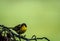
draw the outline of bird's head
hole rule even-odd
[[[25,23],[21,23],[23,24],[20,24],[16,26],[15,26],[14,30],[19,34],[21,34],[25,33],[27,29],[27,25]]]

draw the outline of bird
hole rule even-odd
[[[19,24],[12,29],[15,30],[18,34],[22,34],[26,32],[27,28],[27,27],[26,23],[21,23],[23,24]]]

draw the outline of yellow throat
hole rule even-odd
[[[26,31],[27,29],[27,27],[23,26],[22,26],[20,30],[22,31]]]

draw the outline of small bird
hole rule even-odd
[[[18,34],[22,34],[26,32],[27,28],[27,25],[25,23],[21,23],[23,24],[20,24],[14,27],[13,30],[15,30]]]

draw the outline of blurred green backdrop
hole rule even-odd
[[[13,27],[18,24],[22,23],[26,23],[28,25],[28,29],[27,29],[26,33],[23,34],[26,34],[29,39],[32,35],[36,34],[35,35],[38,37],[43,37],[43,36],[47,37],[52,41],[60,41],[60,1],[58,0],[0,0],[0,24],[1,24],[12,27],[13,25]]]

